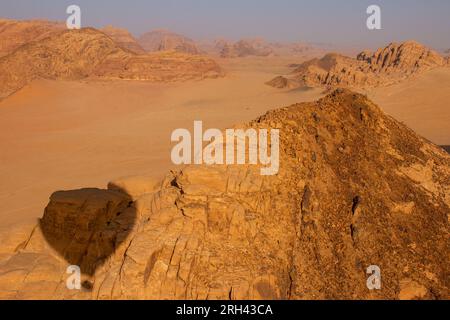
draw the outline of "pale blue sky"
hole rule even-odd
[[[0,17],[19,19],[42,18],[66,21],[65,8],[70,4],[78,4],[82,10],[82,26],[101,27],[108,24],[126,28],[136,35],[155,28],[166,28],[197,39],[223,37],[234,39],[259,36],[269,40],[288,41],[302,41],[373,47],[383,45],[391,41],[414,39],[437,49],[450,48],[450,0],[262,0],[129,0],[123,1],[101,0],[0,0]],[[371,31],[366,29],[366,8],[371,4],[381,5],[383,30]]]

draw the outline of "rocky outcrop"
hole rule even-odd
[[[403,73],[407,75],[441,66],[445,63],[443,57],[436,52],[414,41],[410,41],[400,44],[393,43],[384,48],[380,49],[373,53],[364,51],[357,56],[357,60],[365,62],[369,65],[369,70],[376,73],[384,73],[388,74]]]
[[[295,88],[299,86],[298,82],[296,80],[290,79],[287,78],[282,76],[277,76],[279,77],[276,77],[270,81],[266,83],[266,84],[275,88],[280,88],[278,89],[285,88]]]
[[[261,177],[258,165],[190,166],[168,174],[158,185],[150,178],[121,179],[110,184],[111,190],[57,192],[53,195],[39,226],[0,262],[0,297],[5,298],[148,299],[449,299],[450,293],[447,261],[450,203],[450,156],[440,148],[418,136],[402,124],[389,117],[364,96],[345,90],[339,90],[316,102],[298,104],[269,112],[247,125],[254,128],[280,128],[280,169],[278,175]],[[83,265],[83,290],[68,290],[65,284],[68,253]],[[366,269],[374,264],[381,269],[381,290],[368,290]],[[60,240],[73,234],[72,246],[61,245],[69,242]]]
[[[36,41],[40,41],[50,36],[58,33],[64,31],[66,27],[63,23],[40,20],[21,21],[5,19],[0,19],[0,57],[7,55],[25,44]]]
[[[393,84],[411,77],[422,72],[447,65],[447,60],[434,51],[414,41],[410,41],[400,44],[393,43],[372,53],[367,51],[361,52],[355,59],[338,54],[331,53],[326,55],[320,59],[312,59],[302,64],[292,72],[289,78],[297,82],[299,86],[316,87],[348,87],[361,88],[388,85]]]
[[[251,56],[258,57],[265,57],[278,56],[287,57],[298,56],[305,57],[320,56],[324,51],[320,46],[307,43],[297,42],[270,42],[260,38],[250,39],[242,39],[236,42],[222,38],[211,40],[207,40],[199,42],[199,47],[202,51],[215,56],[219,56],[222,58],[228,58],[247,57]]]
[[[162,30],[155,30],[144,34],[140,37],[138,41],[141,46],[148,52],[167,51],[174,51],[191,54],[198,54],[200,53],[194,41],[182,35],[177,34],[170,31],[160,29]]]
[[[84,189],[75,191],[57,192],[53,194],[40,222],[40,229],[47,242],[71,265],[78,265],[85,274],[92,275],[97,267],[115,250],[126,237],[126,231],[131,229],[135,219],[134,215],[135,211],[131,209],[131,197],[125,193],[112,190]],[[118,226],[124,229],[118,231]]]
[[[88,78],[140,80],[153,81],[180,81],[193,79],[214,78],[222,74],[221,70],[214,60],[201,56],[195,56],[172,52],[166,52],[138,55],[121,47],[112,39],[100,31],[90,28],[78,30],[68,30],[49,37],[41,41],[28,43],[7,56],[0,58],[0,98],[6,97],[36,79],[42,78],[49,79],[61,79],[74,80]]]
[[[109,25],[100,30],[112,38],[118,45],[135,53],[140,54],[144,54],[145,50],[140,46],[135,38],[125,29],[117,28]]]
[[[268,56],[273,53],[273,49],[263,40],[258,38],[256,39],[244,39],[232,44],[228,42],[220,42],[216,44],[220,50],[220,56],[223,58],[244,57],[251,56]]]

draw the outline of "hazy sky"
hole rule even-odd
[[[0,0],[0,17],[19,19],[42,18],[65,21],[67,16],[65,12],[68,5],[73,4],[80,5],[82,12],[82,26],[101,27],[108,24],[126,28],[136,35],[155,28],[166,28],[197,39],[220,37],[235,39],[243,37],[263,37],[269,40],[318,42],[371,47],[383,45],[391,41],[414,39],[437,49],[450,48],[450,0],[269,0],[98,0]],[[382,10],[382,30],[370,31],[366,28],[366,8],[371,4],[378,4]]]

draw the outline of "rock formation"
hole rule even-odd
[[[219,38],[214,40],[205,40],[199,43],[199,46],[202,51],[212,55],[219,56],[223,58],[230,58],[254,56],[264,57],[267,56],[300,56],[304,57],[319,56],[325,51],[318,46],[306,43],[296,42],[268,42],[261,38],[251,39],[243,39],[236,42],[223,38]]]
[[[9,55],[0,58],[0,99],[8,96],[32,81],[39,78],[76,80],[85,78],[120,79],[156,81],[175,81],[216,77],[222,74],[219,66],[211,59],[201,56],[195,56],[173,52],[166,52],[138,55],[128,50],[124,49],[108,36],[97,30],[89,28],[78,30],[67,30],[37,42],[31,42],[22,46]]]
[[[184,36],[174,33],[170,31],[161,29],[162,30],[156,30],[143,34],[138,40],[139,44],[148,52],[165,51],[174,51],[191,54],[199,54],[199,51],[194,41]]]
[[[295,88],[299,86],[298,82],[296,80],[285,78],[287,77],[280,76],[278,76],[265,84],[267,84],[273,87],[281,89],[284,88]]]
[[[109,25],[100,30],[112,38],[118,45],[135,53],[140,54],[144,54],[145,50],[139,45],[137,41],[126,29],[116,28]]]
[[[222,47],[220,50],[220,56],[224,58],[240,57],[255,56],[267,56],[273,54],[273,49],[262,39],[257,38],[255,39],[247,39],[241,40],[233,44],[226,42],[222,42],[217,44],[219,49],[221,45]]]
[[[289,78],[300,86],[318,87],[352,87],[359,88],[388,85],[398,82],[425,71],[439,67],[446,66],[448,62],[444,58],[434,51],[414,41],[410,41],[400,44],[393,43],[384,48],[380,49],[373,53],[366,51],[359,53],[356,59],[333,53],[328,54],[320,59],[312,59],[302,64],[292,72]],[[271,82],[266,83],[271,85]]]
[[[383,112],[364,96],[345,90],[338,90],[318,101],[298,104],[271,111],[247,125],[254,128],[280,128],[280,170],[277,176],[261,176],[257,165],[189,166],[169,174],[158,183],[148,177],[123,179],[110,183],[109,190],[92,189],[58,192],[52,195],[40,224],[26,237],[17,240],[13,250],[0,253],[0,298],[104,299],[420,299],[450,299],[448,265],[450,194],[450,156]],[[65,268],[76,261],[83,270],[82,290],[67,290]],[[380,266],[382,286],[380,290],[368,290],[366,269],[372,265]]]
[[[5,19],[0,19],[0,57],[1,57],[12,52],[24,44],[34,41],[39,41],[53,34],[64,31],[66,27],[63,23],[45,21],[41,20],[21,21]]]

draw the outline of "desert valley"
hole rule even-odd
[[[260,38],[254,39],[197,41],[165,29],[150,30],[138,37],[116,26],[67,30],[64,23],[40,20],[33,21],[1,19],[0,30],[0,299],[450,299],[450,288],[448,264],[450,197],[450,59],[447,52],[439,52],[414,40],[388,44],[376,50],[360,50],[300,42],[271,42]],[[259,176],[259,165],[203,165],[175,166],[171,160],[171,133],[178,128],[191,128],[197,119],[210,128],[278,128],[280,132],[280,170],[276,176]],[[366,267],[375,264],[383,268],[383,289],[369,292],[366,286]],[[82,290],[66,290],[67,265],[79,265],[82,272]]]

